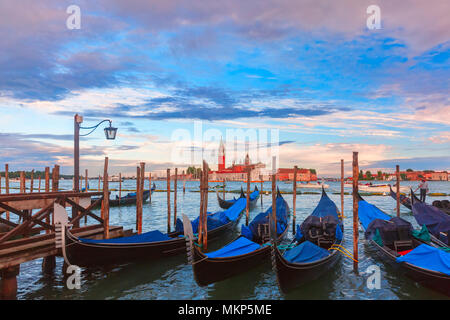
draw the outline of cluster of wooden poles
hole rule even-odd
[[[51,173],[52,179],[51,192],[57,192],[59,188],[60,166],[56,164],[53,168]],[[36,191],[41,192],[41,178],[39,175],[38,181],[38,185],[36,189],[34,187],[34,169],[31,172],[29,192],[32,193]],[[44,179],[45,183],[43,187],[44,192],[50,192],[50,167],[45,167],[45,177]],[[5,193],[8,194],[10,193],[9,165],[10,164],[5,164],[5,172],[4,176],[5,184]],[[19,180],[19,193],[26,193],[26,185],[25,172],[21,170]],[[0,174],[0,195],[2,192],[2,177]],[[6,211],[6,220],[10,221],[10,213]]]
[[[207,163],[203,160],[203,167],[200,177],[200,207],[198,239],[204,250],[207,250],[207,227],[208,187],[209,167]],[[353,250],[354,271],[358,271],[358,240],[359,236],[358,203],[358,185],[359,175],[358,152],[353,152],[353,161],[352,165],[353,177]],[[142,234],[143,202],[143,196],[145,176],[145,163],[142,161],[136,169],[136,229],[138,234]],[[108,233],[109,227],[109,199],[108,158],[106,157],[104,162],[103,191],[104,200],[102,203],[101,216],[105,221],[105,238],[109,237]],[[167,232],[171,232],[171,201],[170,197],[171,189],[171,178],[170,169],[167,169]],[[293,191],[293,227],[292,231],[295,235],[296,211],[297,177],[298,166],[294,166]],[[173,223],[175,228],[177,217],[177,186],[178,168],[175,168],[174,182],[173,217]],[[273,220],[276,226],[276,173],[271,175],[272,187],[272,208]],[[397,203],[396,210],[397,216],[400,216],[400,172],[398,164],[396,167],[396,185]],[[59,185],[59,174],[60,167],[56,164],[52,170],[52,192],[57,192]],[[341,158],[341,217],[344,218],[344,160]],[[246,216],[246,226],[249,222],[249,211],[250,177],[251,169],[247,169]],[[50,192],[50,168],[45,166],[45,184],[44,188],[45,192]],[[9,195],[9,181],[8,172],[9,166],[5,163],[5,192]],[[25,194],[25,171],[20,172],[20,192]],[[34,192],[34,170],[31,171],[30,192]],[[88,169],[85,172],[85,190],[88,191]],[[119,174],[119,200],[121,196],[122,179],[121,174]],[[41,192],[41,177],[39,177],[37,191]],[[148,176],[149,182],[149,188],[151,189],[151,172]],[[223,180],[223,195],[225,199],[225,180]],[[260,176],[261,184],[260,194],[263,190],[263,183]],[[2,178],[0,175],[0,194],[1,192]],[[9,220],[9,212],[6,212],[6,219]],[[185,191],[185,186],[183,183],[183,194]],[[100,175],[99,177],[99,191],[100,189]],[[151,191],[150,192],[150,203],[151,201]]]

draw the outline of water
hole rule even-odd
[[[333,270],[319,279],[286,295],[279,291],[269,262],[246,273],[219,283],[200,288],[195,282],[191,268],[183,255],[155,261],[148,261],[82,271],[81,290],[70,290],[66,288],[62,275],[62,259],[58,258],[54,275],[50,276],[43,275],[41,268],[42,259],[22,264],[18,282],[18,299],[25,299],[448,299],[447,297],[421,286],[405,276],[398,270],[380,260],[372,247],[365,242],[362,229],[360,229],[359,248],[359,275],[353,273],[353,261],[343,256]],[[153,192],[152,203],[144,203],[143,216],[143,232],[157,229],[165,232],[167,227],[167,201],[165,192]],[[182,183],[178,183],[178,217],[183,213],[193,219],[198,215],[199,193],[190,190],[198,190],[199,182],[186,182],[186,195],[182,194]],[[110,208],[110,225],[123,225],[125,229],[135,229],[135,206]],[[314,209],[320,199],[320,195],[297,195],[297,223],[301,223]],[[351,253],[353,249],[352,233],[352,195],[345,196],[345,246]],[[391,215],[395,215],[396,202],[389,196],[370,196],[365,199]],[[368,276],[365,272],[370,265],[378,265],[381,270],[381,289],[368,290],[366,283]],[[230,241],[239,234],[240,225],[246,221],[243,216],[239,225],[232,233],[209,247],[213,249],[222,246]],[[450,193],[450,182],[429,182],[430,192],[439,192]],[[331,199],[340,207],[340,195],[331,192],[339,192],[339,182],[329,182],[330,187],[327,191]],[[259,204],[250,214],[250,219],[271,205],[271,195],[263,195],[263,209]],[[214,193],[209,193],[208,211],[220,210]],[[401,205],[401,216],[418,227],[409,210]],[[245,184],[237,182],[229,182],[226,190],[236,190]],[[292,184],[282,183],[278,184],[281,190],[292,191]],[[157,189],[166,189],[166,181],[155,181]],[[136,181],[126,181],[122,187],[133,189]],[[70,189],[72,181],[61,181],[60,187]],[[292,210],[292,194],[285,194],[285,198]],[[427,197],[427,203],[435,200],[450,199],[446,197]],[[402,182],[402,185],[411,185],[416,186],[418,182]],[[264,190],[271,189],[270,182],[265,182]],[[110,183],[110,188],[117,188],[119,183]],[[91,181],[91,188],[97,186],[97,181]],[[317,192],[320,190],[300,189],[304,191]],[[227,193],[226,198],[230,199],[234,194]],[[111,193],[115,198],[116,192]],[[292,218],[290,228],[292,231]],[[288,239],[292,236],[289,232]]]

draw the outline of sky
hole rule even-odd
[[[241,150],[276,152],[279,166],[315,168],[320,176],[337,176],[340,171],[340,158],[345,160],[346,175],[351,173],[352,151],[358,151],[361,169],[393,171],[397,163],[401,169],[450,170],[450,106],[449,102],[450,56],[450,1],[283,0],[209,1],[187,0],[143,1],[131,0],[67,1],[63,0],[19,1],[0,0],[0,167],[7,162],[12,170],[40,170],[46,166],[60,165],[62,174],[73,173],[73,119],[75,112],[83,116],[83,126],[89,127],[104,119],[111,119],[118,132],[116,140],[107,142],[101,128],[81,140],[81,171],[87,168],[92,176],[101,173],[105,156],[109,157],[111,174],[134,174],[139,162],[144,161],[148,172],[199,164],[203,154],[208,153],[210,166],[215,169],[220,137],[227,141],[227,165],[244,158],[243,154],[232,155],[229,131],[242,129],[236,141]],[[367,22],[373,14],[366,10],[371,4],[380,7],[380,29],[369,28]],[[73,4],[80,8],[80,28],[68,29],[67,22],[73,12],[66,9]],[[270,168],[271,156],[260,158]]]

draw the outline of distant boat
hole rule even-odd
[[[120,198],[117,195],[115,199],[110,199],[109,202],[109,206],[111,207],[125,205],[135,205],[136,203],[137,196],[136,192],[132,192]],[[144,190],[143,193],[143,202],[145,202],[150,196],[150,190]],[[151,192],[153,193],[156,188],[155,184],[152,185]],[[91,199],[92,203],[99,199],[97,198],[93,198]],[[98,204],[98,205],[93,208],[96,208],[101,207],[101,203]]]
[[[313,183],[309,182],[305,184],[301,183],[297,183],[297,188],[303,188],[316,189],[320,189],[324,188],[325,189],[329,188],[329,185],[320,183]]]
[[[359,191],[367,192],[386,193],[390,193],[391,189],[391,186],[388,184],[385,184],[381,185],[360,185],[359,187]],[[409,192],[409,187],[405,186],[400,186],[400,192],[406,193]]]
[[[246,198],[246,196],[244,193],[243,189],[241,187],[241,193],[239,198],[237,199],[235,198],[231,200],[225,200],[221,198],[220,197],[218,193],[217,194],[218,202],[220,207],[224,209],[228,209],[229,208],[237,202],[235,201],[237,201],[242,198]],[[259,197],[259,191],[256,185],[254,190],[249,196],[250,203],[250,207],[254,207]]]

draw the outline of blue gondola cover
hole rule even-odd
[[[171,240],[172,238],[163,233],[158,230],[147,232],[139,235],[135,235],[127,237],[123,237],[111,239],[101,239],[97,240],[91,239],[80,238],[78,239],[84,243],[103,244],[101,243],[110,244],[123,244],[140,243],[151,242]]]
[[[258,244],[244,237],[239,237],[239,238],[227,245],[216,251],[209,253],[204,254],[210,258],[227,257],[240,255],[248,253],[256,250],[262,247]]]
[[[377,219],[386,220],[390,220],[391,216],[388,215],[383,212],[375,206],[365,201],[362,200],[358,202],[358,215],[359,219],[365,230],[367,230],[369,225],[373,220]]]
[[[446,252],[443,250],[436,248],[430,246],[425,244],[422,244],[403,256],[397,257],[397,262],[406,262],[418,267],[439,272],[450,275],[450,253]]]
[[[284,253],[284,258],[290,262],[301,263],[307,263],[316,261],[328,256],[329,254],[328,250],[321,248],[309,241],[305,241],[299,245],[289,250]]]
[[[438,238],[441,238],[441,232],[445,233],[450,231],[450,215],[448,215],[437,208],[424,203],[418,202],[413,205],[412,210],[415,218],[419,225],[424,225],[427,227],[428,231]],[[449,244],[447,237],[445,243]]]
[[[207,229],[212,230],[226,224],[231,221],[235,221],[239,217],[241,212],[245,209],[246,205],[246,199],[240,198],[229,208],[226,210],[217,212],[213,214],[207,212]],[[198,233],[199,217],[192,221],[192,228],[194,233]],[[175,231],[179,232],[183,232],[183,224],[181,220],[177,218]]]

